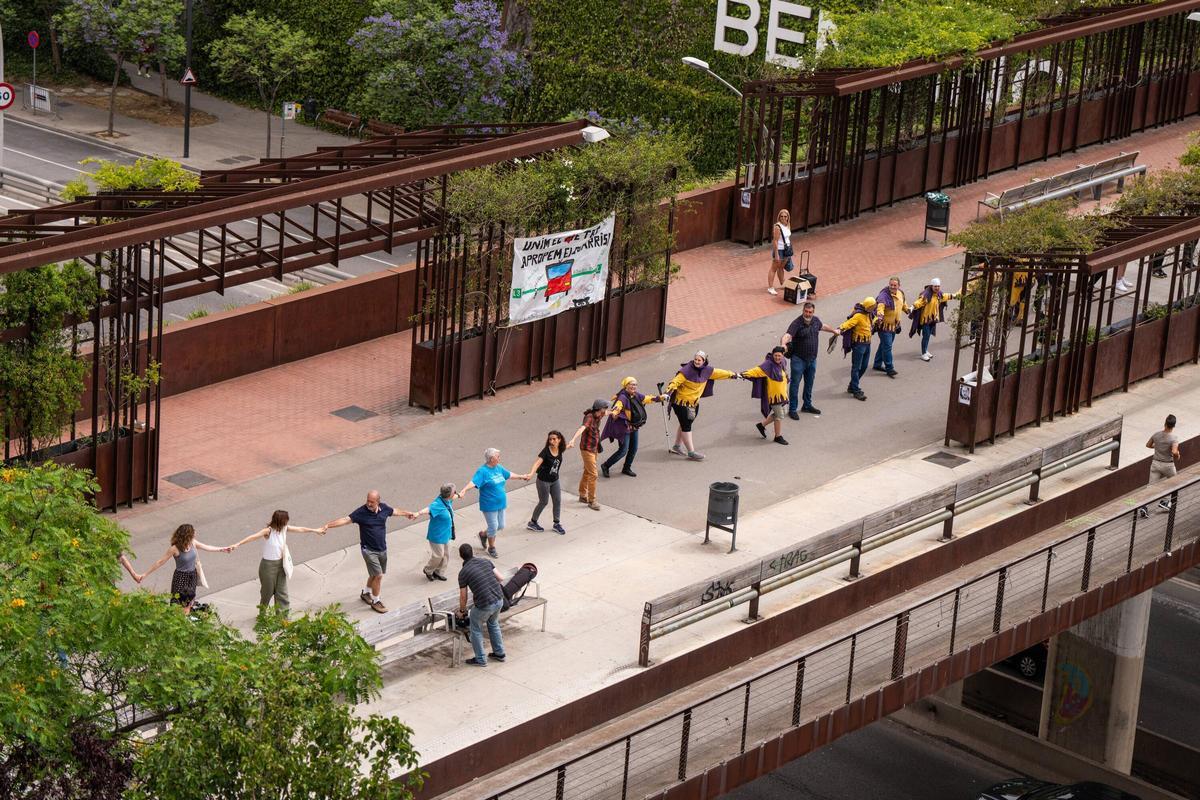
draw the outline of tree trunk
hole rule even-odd
[[[113,81],[110,92],[110,98],[108,114],[108,125],[107,132],[110,137],[114,134],[114,124],[116,93],[119,85],[119,78],[121,74],[123,65],[123,58],[117,55]]]
[[[52,62],[55,74],[60,73],[62,69],[61,56],[61,50],[58,42],[56,28],[52,23],[49,28],[49,33],[51,49]]]
[[[160,74],[160,82],[161,104],[165,107],[169,107],[170,104],[167,91],[167,79],[165,71],[165,62],[160,58],[158,63]]]
[[[275,95],[273,92],[268,102],[264,92],[262,98],[266,104],[267,124],[266,153],[266,158],[271,158],[271,153],[272,123],[272,118],[275,99]]]

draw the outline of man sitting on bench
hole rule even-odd
[[[467,613],[468,588],[473,598],[473,604],[469,612],[469,636],[474,653],[473,657],[464,662],[470,666],[487,667],[487,660],[484,656],[482,628],[486,622],[492,649],[487,658],[500,662],[506,659],[499,623],[499,617],[503,604],[502,576],[488,559],[474,557],[472,545],[465,543],[460,545],[459,552],[464,563],[458,575],[459,593],[459,615]]]

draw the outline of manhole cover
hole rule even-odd
[[[353,405],[330,412],[334,415],[352,422],[356,422],[377,416],[376,412]]]
[[[924,458],[925,461],[943,466],[952,469],[965,464],[969,463],[969,460],[949,452],[940,451]]]
[[[688,331],[669,324],[665,326],[665,337],[669,338],[681,335],[686,334]]]
[[[166,476],[165,480],[186,489],[194,488],[214,481],[214,479],[197,471],[187,470],[167,477]]]

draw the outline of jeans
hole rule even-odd
[[[624,440],[620,440],[619,446],[616,452],[605,461],[603,465],[606,469],[610,468],[614,465],[623,457],[625,458],[623,469],[631,469],[633,462],[638,450],[638,439],[639,431],[635,429],[630,431]]]
[[[935,328],[934,323],[927,323],[921,326],[921,350],[922,354],[928,353],[929,344]]]
[[[812,389],[815,378],[816,364],[816,358],[809,360],[793,355],[790,359],[791,373],[789,377],[789,412],[795,413],[798,409],[798,397],[801,391],[800,383],[803,379],[803,407],[808,408],[812,407]]]
[[[487,538],[494,539],[499,531],[505,527],[505,508],[493,511],[482,511],[487,527]]]
[[[894,331],[879,331],[879,345],[875,355],[873,364],[875,369],[883,369],[890,372],[894,370],[893,353],[893,345],[896,334]]]
[[[553,523],[560,523],[561,501],[561,489],[559,480],[548,482],[538,479],[536,483],[538,498],[538,502],[532,512],[531,521],[536,523],[541,513],[549,502],[553,502]]]
[[[469,636],[476,661],[486,661],[486,657],[483,651],[483,625],[486,623],[493,654],[504,656],[504,649],[498,619],[502,604],[501,600],[483,608],[479,608],[473,605],[469,610]]]
[[[870,350],[872,344],[868,341],[854,343],[851,352],[851,376],[848,390],[854,393],[860,392],[859,380],[866,372],[870,364]]]

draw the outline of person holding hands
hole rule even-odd
[[[514,476],[507,468],[500,464],[500,449],[490,447],[484,450],[484,463],[477,469],[472,478],[456,495],[460,499],[472,488],[477,488],[480,494],[479,507],[485,519],[487,530],[478,532],[481,545],[487,548],[487,554],[493,558],[499,558],[495,544],[498,533],[505,528],[505,512],[507,505],[506,482],[511,478],[528,479],[521,475]]]
[[[312,528],[289,525],[290,518],[287,510],[276,510],[267,526],[232,545],[233,550],[256,539],[263,539],[262,552],[258,573],[260,584],[260,611],[265,611],[273,599],[277,611],[286,615],[290,608],[288,589],[288,581],[291,571],[291,557],[287,550],[287,536],[288,532],[324,534],[325,528]]]
[[[323,526],[324,530],[344,526],[353,522],[358,525],[360,536],[360,550],[367,569],[368,577],[365,588],[360,592],[360,599],[378,613],[385,613],[387,610],[380,598],[382,578],[386,572],[387,560],[386,524],[391,516],[403,516],[415,520],[417,513],[401,509],[395,509],[382,502],[378,490],[370,490],[367,496],[366,503],[345,516],[332,521]]]
[[[203,582],[202,571],[198,558],[198,551],[230,553],[234,546],[217,547],[197,541],[194,525],[184,523],[177,527],[171,538],[170,545],[162,556],[143,574],[134,578],[139,583],[159,568],[169,559],[175,558],[175,570],[172,577],[171,588],[171,603],[181,605],[185,612],[190,612],[195,601],[197,587]]]

